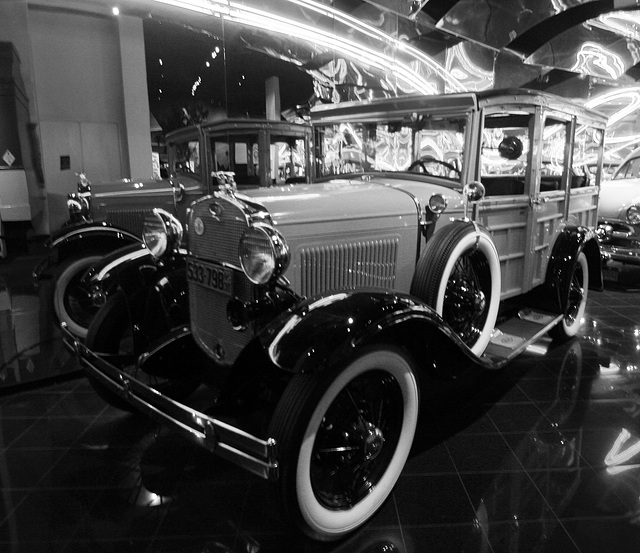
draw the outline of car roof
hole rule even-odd
[[[586,108],[578,102],[541,91],[525,89],[495,89],[486,91],[435,95],[410,95],[364,101],[355,101],[318,105],[311,108],[311,122],[338,123],[353,121],[365,122],[369,121],[374,122],[388,117],[390,112],[399,117],[410,116],[416,112],[427,111],[431,113],[468,113],[489,105],[528,103],[588,118],[598,126],[604,128],[608,120],[607,116],[595,110]]]

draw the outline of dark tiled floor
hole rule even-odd
[[[0,410],[0,552],[135,552],[166,553],[347,552],[351,553],[528,552],[636,553],[640,548],[640,272],[626,269],[619,285],[608,284],[603,293],[591,293],[582,336],[565,344],[549,344],[546,355],[524,355],[503,372],[471,375],[451,383],[433,382],[428,397],[424,397],[426,428],[417,436],[415,450],[390,500],[367,526],[340,544],[316,544],[285,535],[271,505],[266,484],[227,463],[193,447],[141,417],[124,414],[106,405],[97,397],[60,345],[57,332],[43,303],[47,290],[34,292],[27,277],[36,256],[22,255],[0,263],[0,273],[11,309],[5,309],[5,331],[15,329],[12,355],[3,348]]]

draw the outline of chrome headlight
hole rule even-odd
[[[87,198],[75,193],[69,193],[67,199],[67,207],[69,214],[73,217],[88,217],[90,212],[90,208],[88,198]]]
[[[607,242],[611,240],[613,232],[613,226],[609,224],[600,222],[597,227],[596,231],[596,235],[601,242]]]
[[[172,252],[178,249],[181,243],[183,234],[183,229],[181,224],[173,215],[162,209],[154,208],[152,212],[145,217],[142,237],[145,245],[153,256],[158,258],[164,255],[167,251]]]
[[[278,231],[269,225],[261,223],[257,223],[247,229],[241,238],[238,252],[241,265],[248,279],[255,284],[263,285],[274,280],[286,270],[290,259],[289,250],[283,237]]]
[[[627,222],[631,224],[640,224],[640,206],[636,205],[632,205],[634,206],[629,207],[626,214]]]

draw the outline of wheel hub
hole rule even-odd
[[[465,312],[464,318],[467,318],[467,313],[471,313],[473,317],[483,313],[486,308],[486,296],[483,291],[473,286],[465,279],[456,279],[450,281],[446,293],[446,299],[454,303],[458,311]]]
[[[384,442],[384,436],[381,430],[371,423],[366,423],[366,432],[363,443],[363,453],[366,460],[371,460],[376,458],[382,450]]]

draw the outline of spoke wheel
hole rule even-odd
[[[566,340],[576,335],[582,323],[587,301],[589,283],[588,264],[585,254],[581,252],[578,256],[575,266],[571,274],[566,306],[563,319],[552,329],[550,333],[554,339]]]
[[[277,440],[281,470],[280,479],[274,484],[283,517],[304,533],[316,539],[325,540],[337,539],[365,523],[380,507],[391,492],[409,454],[417,422],[419,398],[417,384],[410,361],[405,354],[391,347],[379,347],[363,353],[344,368],[315,374],[300,374],[295,376],[285,391],[272,420],[269,434]]]
[[[475,251],[466,253],[456,261],[451,274],[447,282],[442,303],[442,311],[443,317],[467,345],[473,346],[479,340],[486,324],[488,315],[486,290],[490,290],[490,283],[491,275],[486,260],[483,255]]]
[[[477,355],[481,355],[488,344],[496,321],[499,306],[501,279],[499,258],[491,237],[484,229],[476,229],[471,223],[455,222],[439,230],[429,241],[418,262],[410,292],[435,309],[468,347]]]
[[[92,321],[87,334],[86,343],[87,347],[95,353],[101,356],[130,376],[155,389],[173,399],[179,400],[184,399],[194,391],[198,385],[197,381],[187,378],[167,378],[150,374],[138,367],[136,361],[141,352],[135,350],[132,328],[125,296],[121,290],[111,296]],[[135,410],[127,402],[106,388],[87,372],[90,381],[97,393],[106,401],[117,408],[129,411]]]
[[[82,277],[101,257],[96,255],[70,260],[59,267],[56,276],[53,303],[55,313],[59,321],[66,323],[70,332],[82,339],[86,338],[89,325],[99,308],[93,305],[89,291],[82,283]]]

